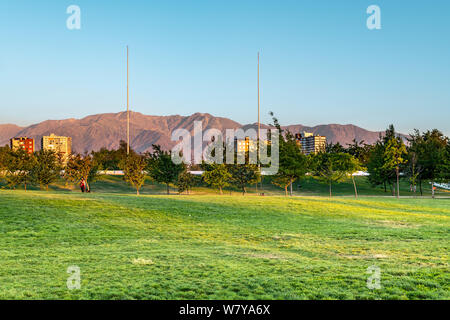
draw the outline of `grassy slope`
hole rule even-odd
[[[357,298],[366,299],[449,299],[449,262],[450,200],[370,198],[361,199],[304,197],[288,198],[281,197],[203,196],[137,196],[118,194],[83,194],[71,192],[0,191],[0,298],[127,299],[235,299],[324,299],[328,298],[345,299]],[[382,289],[373,291],[366,288],[366,268],[372,265],[380,266],[382,274]],[[82,290],[66,290],[67,266],[76,265],[81,268]]]

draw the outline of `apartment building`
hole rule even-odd
[[[10,139],[10,148],[13,150],[24,149],[27,153],[32,154],[35,150],[35,148],[34,139],[26,137],[18,137]]]
[[[236,153],[245,153],[251,151],[256,151],[257,145],[257,141],[249,138],[250,137],[245,137],[245,139],[239,139],[235,138],[234,148]]]
[[[312,153],[315,154],[321,152],[325,152],[326,148],[326,138],[325,136],[315,135],[312,133],[306,132],[302,132],[304,133],[299,133],[295,134],[295,137],[298,145],[301,146],[302,152],[307,155]]]
[[[68,157],[72,152],[72,141],[71,137],[60,136],[56,136],[53,132],[50,136],[43,136],[42,139],[42,149],[45,150],[52,150],[54,151],[61,156],[64,161],[67,161]]]

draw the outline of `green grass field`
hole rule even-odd
[[[0,190],[0,299],[449,299],[450,199],[397,199],[375,196],[359,198],[301,196],[297,197],[259,196],[176,195],[168,196],[158,194],[137,196],[122,193],[132,190],[115,178],[108,178],[93,185],[94,194],[65,191],[44,191]],[[81,290],[67,290],[68,266],[78,266],[81,270]],[[381,269],[381,290],[367,289],[366,282],[369,275],[366,271],[370,265]],[[163,191],[162,186],[148,185],[143,193],[158,193]]]

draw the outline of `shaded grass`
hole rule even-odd
[[[397,199],[370,197],[357,200],[347,198],[293,197],[183,196],[152,195],[139,197],[123,194],[83,194],[71,192],[0,191],[0,298],[13,299],[316,299],[449,299],[449,261],[450,201],[446,199]],[[372,265],[380,266],[382,290],[368,290],[366,268]],[[80,290],[67,290],[67,266],[80,266],[82,281]]]
[[[122,176],[100,176],[98,180],[90,184],[93,193],[120,193],[135,194],[135,189],[123,181]],[[299,181],[295,182],[293,186],[293,194],[296,196],[329,196],[328,185],[319,182],[311,177],[307,177]],[[366,177],[355,177],[359,196],[379,196],[392,197],[391,191],[388,185],[386,193],[383,187],[372,187]],[[248,195],[254,195],[262,193],[269,196],[277,196],[284,195],[284,190],[270,183],[271,177],[265,177],[262,184],[264,187],[252,185],[247,187]],[[333,196],[341,196],[354,197],[354,187],[350,178],[340,183],[333,184]],[[154,195],[166,195],[166,186],[156,183],[147,177],[144,185],[140,192],[141,194]],[[69,191],[81,193],[79,187],[73,184],[67,184],[64,180],[60,180],[50,186],[50,190],[55,191]],[[218,194],[218,190],[213,189],[205,185],[194,187],[190,194],[201,195],[213,195]],[[409,182],[401,180],[400,189],[401,196],[416,197],[420,197],[420,191],[415,194],[409,190]],[[224,193],[230,195],[242,195],[241,190],[235,187],[224,188]],[[424,197],[431,198],[431,184],[423,182],[423,187]],[[446,197],[450,198],[450,192],[438,190],[436,194],[439,197]],[[170,185],[170,191],[173,195],[178,193],[175,185]],[[4,182],[0,181],[0,189],[8,190]],[[29,190],[39,190],[38,186],[28,186]],[[23,190],[23,186],[18,186],[17,190]]]

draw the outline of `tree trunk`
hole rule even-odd
[[[290,195],[292,198],[293,193],[292,186],[292,182],[291,180],[290,187]]]
[[[433,200],[434,198],[434,185],[432,180],[431,182],[431,194]]]
[[[397,184],[397,197],[398,199],[400,195],[399,194],[399,169],[397,166],[396,168]]]
[[[166,184],[167,190],[167,195],[171,194],[170,193],[169,184],[168,183]]]
[[[355,180],[353,175],[352,174],[352,179],[354,187],[355,194],[355,198],[358,198],[357,188]]]
[[[244,185],[242,189],[243,193],[243,195],[244,197],[246,192],[246,188]]]
[[[222,187],[219,187],[220,195],[224,194],[223,193]]]
[[[419,182],[420,192],[421,196],[423,196],[422,184],[422,180],[420,178]]]
[[[140,192],[139,194],[139,188],[137,188],[137,194],[139,197]]]
[[[46,185],[46,191],[50,190],[49,189],[49,187],[50,186]]]
[[[27,185],[28,184],[24,183],[24,188],[26,192],[27,190]]]
[[[288,190],[287,192],[288,185],[285,185],[285,196],[289,195],[288,194]]]
[[[384,180],[384,192],[387,192],[386,180],[385,182]]]
[[[330,199],[332,196],[332,185],[330,181],[329,183],[329,195]]]

